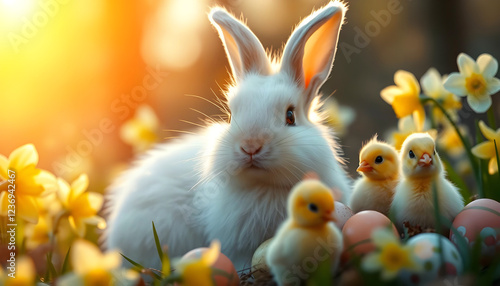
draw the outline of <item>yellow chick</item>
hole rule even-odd
[[[350,207],[356,213],[365,210],[374,210],[382,213],[388,215],[394,194],[394,190],[398,182],[399,174],[399,160],[397,152],[394,147],[386,143],[377,140],[376,135],[372,140],[365,144],[365,146],[361,149],[359,157],[360,162],[357,171],[361,174],[360,178],[356,180],[351,198]]]
[[[343,247],[342,234],[332,221],[335,221],[334,214],[334,199],[331,190],[318,180],[309,179],[301,182],[292,189],[288,199],[288,217],[282,224],[270,244],[266,257],[267,263],[278,285],[297,285],[311,278],[320,267],[328,264],[328,269],[336,270]]]
[[[401,231],[403,228],[403,222],[407,221],[413,226],[419,226],[423,228],[435,228],[435,207],[433,195],[433,189],[436,188],[438,199],[440,215],[452,222],[454,218],[463,208],[464,204],[463,199],[455,186],[445,178],[446,174],[443,168],[440,158],[435,149],[435,142],[429,134],[425,133],[414,133],[407,138],[404,142],[400,154],[400,159],[402,167],[402,177],[396,188],[395,193],[391,207],[391,214],[396,218],[396,225]]]

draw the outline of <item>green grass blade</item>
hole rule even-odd
[[[71,247],[70,247],[67,252],[63,262],[61,270],[61,274],[65,274],[69,269],[69,257],[71,249]]]
[[[164,256],[159,239],[155,226],[154,222],[152,222],[152,226],[155,243],[157,251],[159,256],[160,262],[162,262],[162,264],[164,260]]]
[[[123,258],[124,258],[135,267],[137,271],[143,271],[141,270],[145,269],[145,267],[129,258],[123,254],[121,253],[120,253]]]
[[[44,281],[50,281],[54,280],[57,276],[57,272],[52,262],[52,253],[48,253],[47,256],[47,271],[45,276],[46,280]]]

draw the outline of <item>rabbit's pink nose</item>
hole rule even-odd
[[[258,146],[240,146],[241,151],[246,154],[250,156],[256,155],[258,153],[262,150],[262,145]]]

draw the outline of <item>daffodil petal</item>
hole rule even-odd
[[[65,207],[68,207],[70,196],[71,188],[69,184],[63,179],[62,178],[58,178],[57,180],[58,188],[57,194],[59,198]]]
[[[496,59],[489,54],[481,54],[477,59],[477,64],[479,68],[480,73],[487,78],[494,77],[498,70],[498,63]]]
[[[121,266],[122,258],[119,252],[117,251],[112,251],[107,253],[106,253],[102,259],[102,268],[108,270],[116,269],[117,268]]]
[[[396,96],[402,93],[401,89],[396,86],[392,85],[383,89],[380,93],[381,96],[384,101],[389,104],[393,104],[392,103],[395,97]]]
[[[77,239],[73,244],[70,255],[72,264],[75,273],[79,275],[84,275],[90,271],[100,267],[103,258],[103,254],[100,251],[97,246],[83,239]]]
[[[104,199],[102,195],[97,193],[92,192],[88,192],[81,195],[72,202],[70,206],[71,210],[71,213],[75,216],[83,218],[94,216],[101,208],[103,204]]]
[[[16,278],[15,278],[18,282],[23,281],[27,284],[24,285],[34,285],[35,283],[35,274],[36,276],[35,267],[33,261],[28,257],[21,257],[17,263],[16,274]],[[16,285],[20,285],[22,284],[18,284],[14,283]]]
[[[445,89],[452,93],[456,95],[462,96],[466,96],[467,94],[466,84],[466,80],[464,76],[459,73],[451,73],[445,81],[443,85]]]
[[[491,141],[495,140],[496,139],[500,139],[498,135],[497,137],[497,133],[496,131],[489,127],[481,120],[478,125],[484,137]],[[497,130],[500,131],[500,129]]]
[[[209,249],[203,253],[201,257],[201,261],[206,265],[208,266],[213,264],[217,260],[220,253],[220,242],[217,240],[213,240],[215,241],[212,241]]]
[[[472,148],[471,151],[476,157],[483,159],[487,159],[491,158],[495,156],[495,153],[493,141],[488,141],[480,143]]]
[[[20,217],[28,222],[35,224],[37,224],[39,218],[38,207],[34,198],[30,196],[22,195],[17,195],[16,198],[16,214]]]
[[[487,83],[487,90],[490,95],[492,95],[500,91],[500,79],[493,77],[494,78],[486,79]]]
[[[94,216],[82,219],[86,224],[95,225],[100,229],[104,229],[106,226],[106,221],[101,217],[96,215]]]
[[[413,113],[413,116],[418,133],[424,130],[425,118],[425,111],[423,107],[421,105],[420,107],[416,109]]]
[[[386,244],[391,243],[399,243],[399,239],[395,237],[395,235],[388,229],[383,227],[374,230],[371,236],[372,242],[379,248],[383,248]]]
[[[9,193],[5,191],[4,192],[0,192],[0,216],[7,216],[8,214],[8,206],[10,205],[8,197]]]
[[[496,157],[492,157],[489,162],[488,166],[489,174],[493,175],[494,174],[498,172],[498,165],[496,155],[494,156]]]
[[[7,158],[3,155],[0,154],[0,179],[6,180],[9,178],[8,174],[9,162]]]
[[[420,81],[424,94],[425,94],[431,97],[436,98],[436,95],[438,95],[441,89],[442,85],[441,76],[438,71],[434,68],[430,68],[422,77]]]
[[[81,174],[78,178],[73,181],[71,185],[71,193],[72,199],[74,199],[81,195],[88,188],[89,182],[88,176],[85,174]]]
[[[9,159],[9,167],[17,171],[19,171],[29,166],[36,166],[38,162],[38,154],[34,145],[32,144],[26,144],[16,149],[10,154]]]
[[[469,56],[464,53],[460,53],[457,59],[457,61],[458,67],[461,74],[467,77],[474,73],[479,73],[479,68],[475,61]]]
[[[395,97],[393,101],[392,106],[396,115],[398,118],[402,118],[412,114],[416,109],[421,108],[421,106],[420,101],[418,97],[412,94],[403,94]]]
[[[32,165],[25,168],[21,171],[17,173],[16,180],[16,192],[19,193],[26,194],[24,195],[38,196],[44,192],[44,186],[37,181],[38,176],[41,174],[41,170],[36,168]]]
[[[420,94],[420,87],[418,82],[414,75],[411,73],[403,70],[399,70],[395,73],[394,77],[394,81],[398,87],[402,88],[404,90],[412,93],[417,95]]]
[[[363,258],[362,265],[361,265],[363,269],[369,272],[374,272],[382,268],[382,267],[379,256],[381,254],[377,253],[370,253]]]
[[[79,237],[84,237],[86,230],[86,226],[84,222],[77,217],[70,215],[68,218],[69,223],[71,227],[74,231]]]
[[[470,107],[477,113],[483,113],[487,111],[490,107],[492,103],[492,101],[491,96],[487,95],[483,96],[469,96],[467,97],[467,101]]]

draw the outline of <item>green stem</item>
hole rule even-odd
[[[496,125],[495,116],[493,108],[493,105],[488,109],[487,114],[488,120],[490,128],[493,128],[491,129],[495,130],[497,129]]]
[[[478,174],[477,162],[475,156],[472,154],[471,149],[470,143],[466,140],[465,139],[461,133],[458,127],[449,114],[442,106],[438,101],[433,98],[424,96],[420,98],[422,104],[429,102],[433,103],[434,105],[435,106],[439,108],[453,127],[455,130],[461,141],[464,146],[464,148],[473,168],[477,184],[478,182],[479,184],[479,178],[480,174]]]

